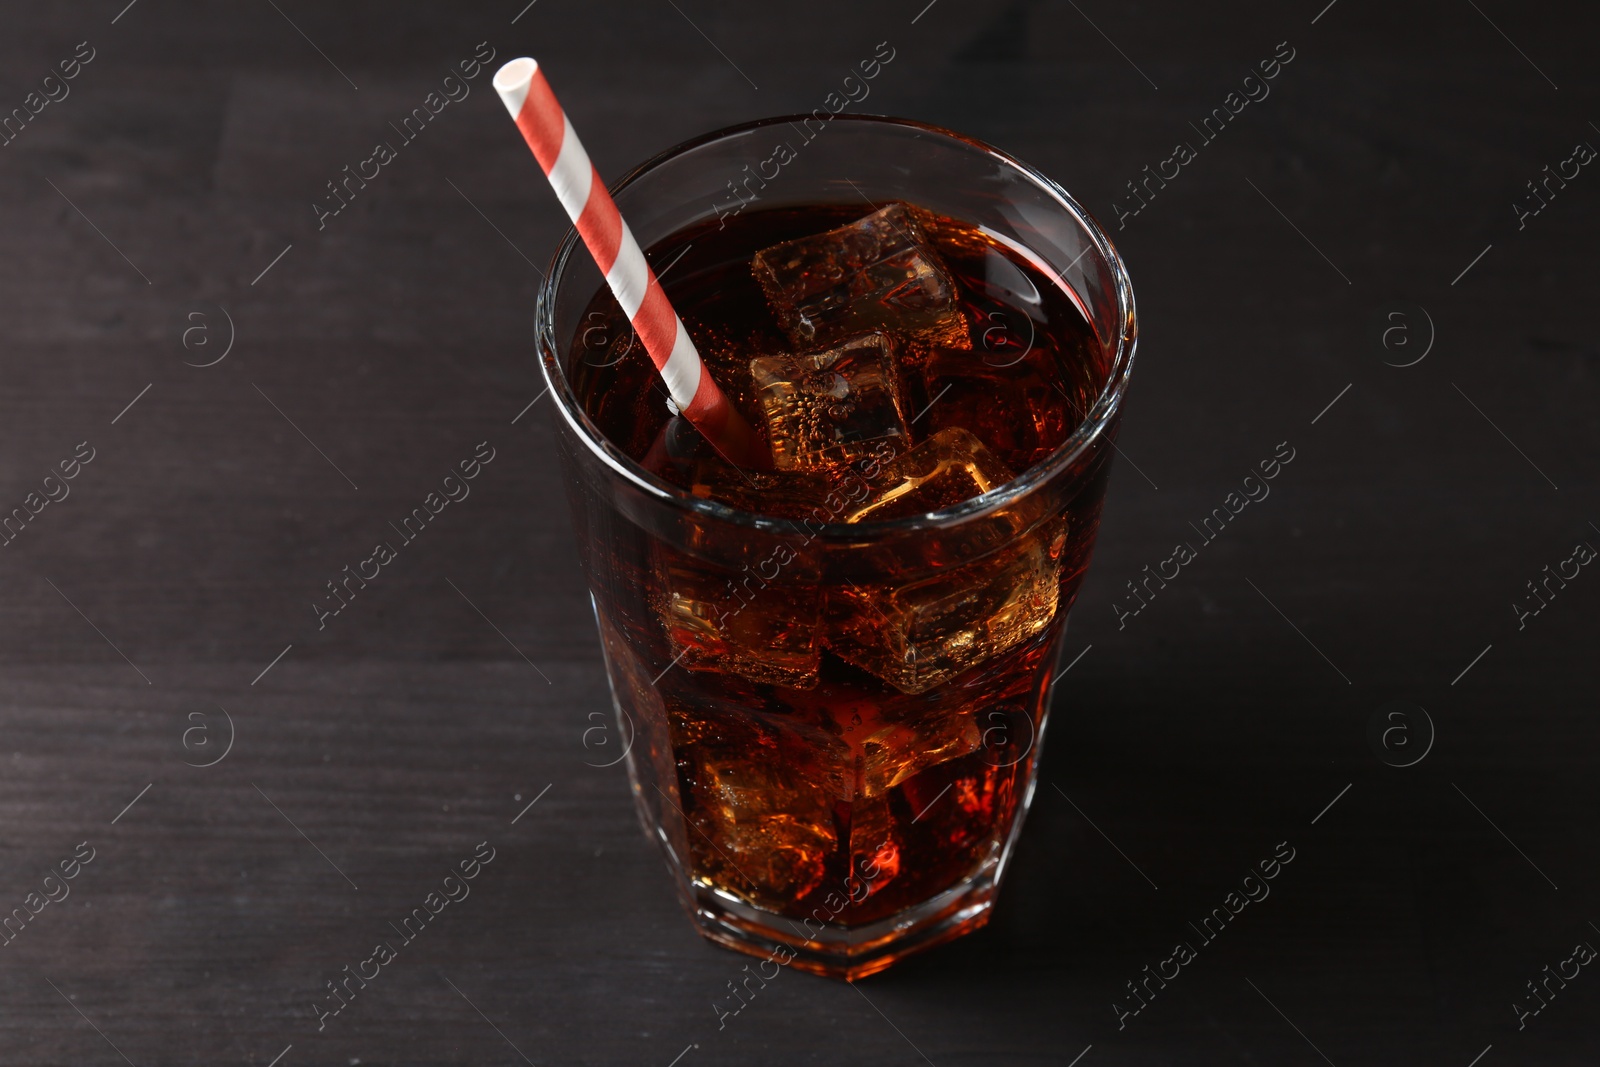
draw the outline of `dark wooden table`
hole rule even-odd
[[[1182,4],[902,2],[781,5],[553,0],[423,5],[98,0],[10,8],[0,29],[0,109],[25,108],[0,147],[0,509],[23,508],[0,555],[0,914],[25,909],[0,950],[0,1064],[51,1064],[1082,1064],[1588,1065],[1600,1058],[1600,973],[1573,960],[1577,944],[1600,945],[1596,692],[1600,572],[1567,560],[1599,539],[1600,365],[1593,298],[1600,175],[1574,160],[1576,144],[1598,145],[1593,14],[1574,5],[1479,2]],[[559,482],[529,334],[542,266],[567,225],[487,84],[499,58],[540,55],[605,177],[687,136],[737,120],[816,107],[883,40],[896,52],[860,109],[908,115],[989,139],[1057,177],[1115,230],[1140,294],[1142,348],[1096,562],[1067,634],[1077,664],[1062,685],[1036,803],[991,927],[854,987],[787,972],[720,1030],[713,1006],[744,962],[695,935],[636,822],[606,722],[610,704]],[[312,604],[483,440],[496,455],[470,489],[322,629]],[[1296,458],[1156,599],[1118,626],[1128,581],[1162,559],[1282,441]],[[493,862],[321,1032],[312,1006],[483,842]],[[321,230],[313,204],[485,40],[497,58]],[[1192,930],[1283,842],[1295,857],[1210,943]],[[1136,215],[1127,188],[1181,143],[1196,152]],[[1198,953],[1140,1009],[1128,990],[1182,941]],[[1207,142],[1201,121],[1235,104],[1240,112]],[[1270,82],[1244,80],[1264,61],[1293,52]]]

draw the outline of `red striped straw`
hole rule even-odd
[[[747,466],[767,466],[749,425],[708,373],[694,344],[659,283],[535,60],[524,57],[507,62],[495,75],[494,85],[661,375],[677,408],[730,461]]]

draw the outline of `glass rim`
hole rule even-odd
[[[578,402],[561,362],[554,324],[556,297],[570,259],[582,244],[575,226],[568,227],[551,260],[536,300],[536,343],[547,388],[567,424],[601,463],[651,500],[713,521],[748,526],[772,533],[857,542],[892,534],[954,525],[995,512],[1027,494],[1079,460],[1095,444],[1120,410],[1132,369],[1137,342],[1137,320],[1131,282],[1121,256],[1098,220],[1057,182],[1022,160],[976,138],[920,121],[883,115],[837,114],[831,120],[903,128],[952,140],[983,152],[1032,181],[1076,219],[1111,272],[1115,288],[1119,329],[1106,383],[1074,432],[1051,454],[994,489],[937,511],[894,519],[857,523],[817,522],[751,512],[695,495],[645,470],[605,437]],[[744,122],[700,134],[648,157],[608,188],[614,197],[665,163],[695,148],[764,127],[801,120],[810,116],[784,115]]]

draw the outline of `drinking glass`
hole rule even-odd
[[[589,585],[638,814],[648,835],[662,846],[675,889],[703,935],[734,949],[817,973],[854,979],[985,924],[1029,805],[1062,650],[1061,635],[1093,546],[1136,339],[1134,299],[1125,267],[1101,226],[1059,185],[1026,164],[971,138],[914,121],[820,113],[758,121],[703,135],[643,163],[613,187],[614,199],[642,247],[747,209],[858,204],[863,215],[886,202],[905,201],[977,227],[1058,282],[1099,341],[1077,395],[1091,398],[1076,429],[1054,453],[987,493],[928,515],[859,523],[775,518],[692,495],[648,472],[603,436],[587,415],[572,381],[586,355],[584,313],[605,283],[573,231],[562,241],[537,301],[537,345],[555,411],[556,438],[583,570]],[[838,603],[880,614],[855,625],[896,627],[925,600],[1038,580],[1037,560],[1047,559],[1054,611],[1027,639],[920,692],[906,692],[858,672],[824,667],[822,684],[790,686],[779,662],[766,680],[674,654],[663,624],[665,588],[676,583],[752,594],[740,607],[778,625],[835,626]]]

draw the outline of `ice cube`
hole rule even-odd
[[[900,451],[910,443],[892,340],[882,333],[872,333],[853,339],[833,349],[815,355],[758,357],[750,362],[750,370],[765,419],[775,467],[781,470],[827,468],[862,458],[884,443]]]
[[[858,905],[887,886],[900,871],[899,852],[895,819],[887,796],[880,795],[870,798],[858,796],[850,806],[849,854],[850,864],[846,880],[847,896],[852,903]],[[848,915],[842,921],[849,925]]]
[[[929,767],[978,750],[985,741],[968,699],[951,702],[930,700],[926,697],[883,696],[874,685],[871,692],[836,686],[797,696],[786,703],[792,714],[812,715],[818,727],[838,737],[852,751],[853,796],[858,800],[879,796]]]
[[[948,863],[967,850],[971,859],[978,862],[994,845],[986,830],[1005,818],[1015,799],[1018,774],[1016,767],[995,767],[984,758],[950,762],[908,781],[903,788],[905,798],[912,810],[919,813],[918,828],[936,834]]]
[[[760,905],[778,909],[811,892],[823,880],[826,860],[837,848],[836,806],[849,795],[851,758],[848,746],[825,731],[802,722],[743,708],[718,709],[703,704],[673,708],[672,731],[692,831],[688,837],[698,873]]]
[[[1059,597],[1061,537],[1048,544],[1032,538],[994,555],[907,585],[841,585],[832,594],[838,621],[828,634],[828,644],[839,656],[910,694],[922,693],[1042,632],[1054,617]]]
[[[864,797],[878,796],[929,768],[976,751],[983,744],[980,732],[971,710],[964,706],[936,707],[881,728],[863,741],[857,769],[857,786]]]
[[[827,824],[780,815],[746,822],[734,822],[710,828],[718,847],[702,855],[700,869],[712,873],[721,869],[720,885],[769,910],[780,910],[814,890],[824,880],[826,859],[834,850],[835,842]],[[753,883],[746,888],[741,883]]]
[[[690,671],[717,671],[735,674],[756,682],[799,688],[811,688],[818,683],[821,602],[815,562],[794,546],[749,542],[742,562],[715,563],[658,543],[655,548],[657,581],[656,606],[677,664]]]
[[[968,343],[968,325],[956,302],[956,288],[951,275],[905,204],[893,203],[847,226],[764,249],[754,256],[751,266],[787,336],[802,349],[833,345],[863,332],[885,328],[926,343],[960,347]]]
[[[1013,355],[934,347],[915,372],[918,402],[925,414],[919,416],[919,429],[930,434],[954,425],[968,430],[995,450],[1003,463],[1015,471],[1025,470],[1060,446],[1077,423],[1069,399],[1061,391],[1037,352],[1018,358]]]
[[[849,744],[825,730],[802,720],[747,707],[736,702],[711,699],[693,705],[676,701],[671,716],[672,735],[681,768],[686,770],[698,805],[716,810],[719,821],[730,822],[782,814],[814,820],[831,820],[835,801],[849,799],[853,789],[853,760]]]
[[[1009,481],[1014,474],[975,437],[961,427],[948,427],[882,467],[868,480],[872,490],[870,497],[844,513],[845,522],[881,521],[937,511],[975,497]]]

